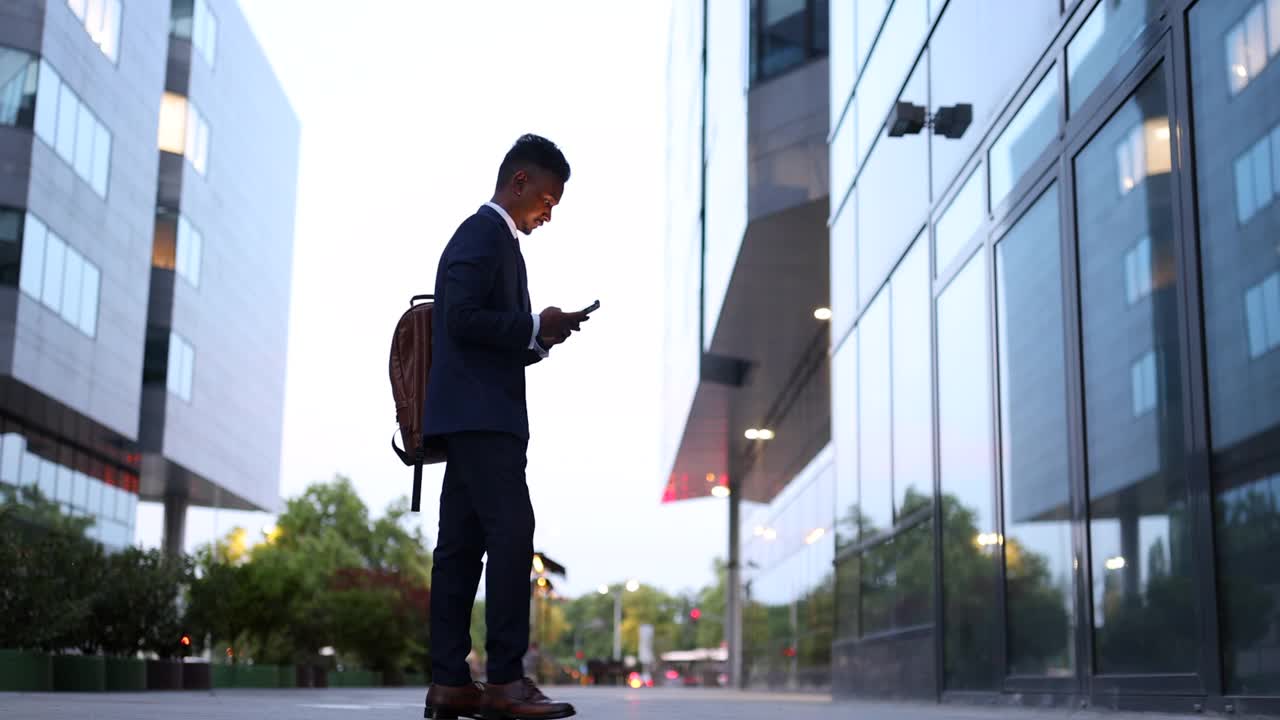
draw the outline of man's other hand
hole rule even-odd
[[[589,319],[586,313],[578,312],[566,313],[556,307],[549,307],[540,312],[540,338],[545,338],[553,344],[558,344],[566,339],[570,333],[580,330],[581,323]]]

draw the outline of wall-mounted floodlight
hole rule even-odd
[[[951,139],[960,139],[970,126],[973,117],[972,104],[964,103],[941,107],[933,116],[929,116],[925,107],[904,101],[898,101],[894,105],[886,122],[888,137],[899,137],[909,134],[917,134],[926,127],[932,128],[933,133]]]

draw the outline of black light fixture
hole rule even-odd
[[[972,121],[973,115],[972,104],[962,103],[957,105],[940,107],[932,120],[933,130],[935,134],[941,135],[949,139],[958,139],[962,137]]]
[[[934,134],[951,139],[958,139],[962,137],[972,122],[972,104],[964,103],[942,107],[932,116],[928,115],[926,107],[905,101],[896,101],[886,122],[889,137],[899,137],[909,134],[917,134],[926,126],[932,128]]]
[[[897,101],[894,105],[887,121],[888,133],[889,137],[900,137],[906,134],[918,134],[927,123],[926,108],[906,101]]]

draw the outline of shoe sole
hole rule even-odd
[[[484,716],[477,711],[475,714],[467,713],[443,708],[435,709],[429,707],[424,709],[424,718],[427,720],[458,720],[461,718],[466,718],[472,720],[485,720]]]
[[[486,713],[482,712],[477,716],[477,720],[560,720],[577,715],[576,710],[571,708],[567,710],[545,715],[540,714],[535,716],[525,715],[519,715],[507,713]]]

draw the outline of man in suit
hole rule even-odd
[[[426,698],[426,717],[561,718],[575,714],[572,705],[550,702],[523,672],[522,662],[529,640],[530,571],[533,553],[534,516],[524,475],[529,434],[524,368],[545,358],[587,319],[585,313],[566,313],[552,306],[533,314],[517,232],[527,235],[550,221],[570,174],[569,164],[553,142],[528,134],[515,143],[500,165],[494,197],[460,225],[441,256],[436,277],[432,364],[424,410],[424,431],[428,441],[444,445],[447,461],[440,502],[440,520],[432,574],[431,641],[433,683]],[[487,682],[483,686],[473,682],[465,659],[471,647],[470,618],[486,551]]]

